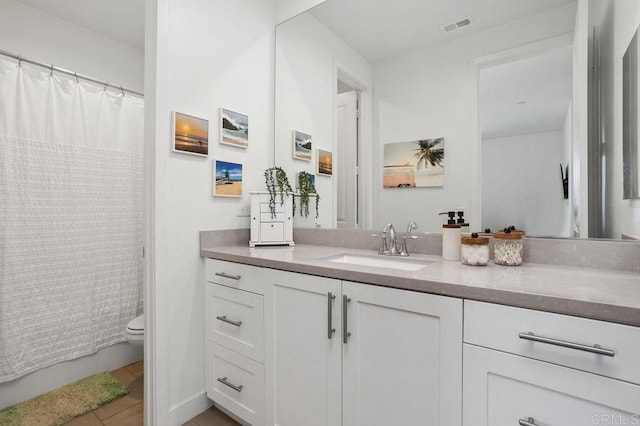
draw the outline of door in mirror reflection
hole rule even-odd
[[[337,159],[337,185],[336,216],[338,228],[356,229],[358,225],[358,186],[357,163],[358,141],[358,92],[342,81],[338,79],[338,90],[336,106],[336,150],[335,155]]]

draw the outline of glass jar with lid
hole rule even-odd
[[[483,266],[487,265],[489,258],[489,238],[485,237],[479,237],[477,233],[473,233],[470,237],[461,237],[461,263],[466,265]]]
[[[507,229],[503,231],[494,232],[494,263],[499,265],[514,266],[521,265],[522,261],[523,245],[523,233],[515,230]]]

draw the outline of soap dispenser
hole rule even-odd
[[[464,211],[457,211],[458,219],[457,217],[456,223],[460,225],[461,227],[461,233],[464,234],[468,234],[470,229],[469,224],[470,223],[465,222],[464,213]]]
[[[458,261],[460,260],[461,244],[461,225],[456,222],[455,218],[456,212],[452,211],[440,213],[440,215],[448,215],[448,219],[447,223],[442,225],[443,227],[442,256],[443,260]]]

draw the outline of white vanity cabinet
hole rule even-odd
[[[264,326],[262,289],[263,285],[263,269],[235,263],[206,259],[205,264],[205,389],[208,397],[216,403],[245,421],[255,426],[264,425]]]
[[[305,426],[345,425],[376,426],[420,424],[453,426],[461,424],[462,378],[462,300],[280,271],[266,270],[265,275],[265,317],[266,425]]]
[[[560,425],[572,425],[640,424],[640,387],[637,383],[640,366],[638,359],[640,340],[640,329],[626,326],[580,318],[465,300],[464,389],[463,416],[465,426]]]

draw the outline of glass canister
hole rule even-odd
[[[499,265],[514,266],[521,265],[522,261],[523,243],[523,234],[524,233],[507,229],[504,231],[499,231],[494,233],[494,263]]]
[[[483,266],[487,265],[489,258],[489,238],[485,237],[479,237],[477,233],[473,233],[470,237],[461,237],[461,263],[466,265]]]

